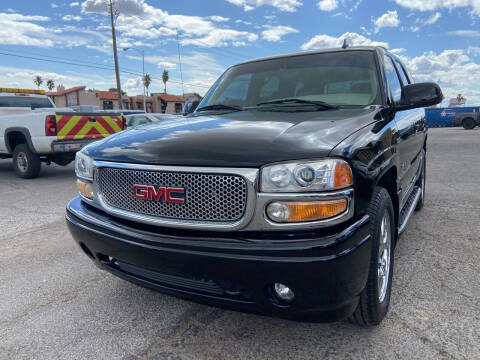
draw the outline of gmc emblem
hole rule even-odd
[[[173,203],[185,203],[185,188],[165,187],[160,187],[156,188],[150,185],[133,185],[133,197],[137,199],[144,199],[158,201]]]

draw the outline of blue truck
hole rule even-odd
[[[429,108],[425,109],[427,125],[430,127],[445,127],[460,126],[464,126],[460,120],[467,118],[469,118],[464,116],[471,113],[473,119],[479,118],[480,106],[474,106],[470,107],[461,107],[439,108]]]

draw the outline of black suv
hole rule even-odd
[[[193,114],[183,119],[150,124],[120,133],[90,145],[77,154],[76,165],[80,195],[67,205],[67,222],[75,240],[96,265],[124,279],[169,294],[230,308],[296,319],[332,321],[348,317],[360,325],[378,325],[388,311],[391,290],[395,245],[414,209],[421,209],[424,201],[427,136],[424,107],[440,103],[444,96],[435,83],[413,83],[400,60],[380,47],[353,47],[291,54],[244,62],[228,69],[215,83]]]

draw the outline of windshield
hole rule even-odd
[[[349,51],[345,51],[294,56],[237,65],[226,71],[210,90],[198,108],[219,104],[244,108],[255,107],[260,103],[274,100],[292,98],[313,101],[320,101],[335,105],[352,105],[363,106],[380,103],[378,81],[373,51]],[[300,106],[300,103],[293,103],[294,106]]]
[[[0,96],[0,107],[27,107],[32,109],[41,108],[52,108],[53,106],[51,102],[47,98],[35,97],[31,97],[9,96]]]

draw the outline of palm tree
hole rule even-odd
[[[37,75],[34,79],[33,81],[38,88],[40,88],[40,87],[43,83],[43,81],[41,77],[42,76]]]
[[[151,78],[149,74],[148,73],[144,75],[143,81],[147,91],[147,97],[148,95],[148,89],[151,83]],[[167,82],[168,80],[168,73],[167,75]]]
[[[169,74],[167,70],[164,70],[162,74],[162,80],[164,84],[164,92],[166,95],[166,83],[168,82],[169,78]]]
[[[55,84],[53,80],[52,79],[48,79],[50,80],[47,80],[46,85],[50,92],[51,91],[52,91],[55,86]]]

